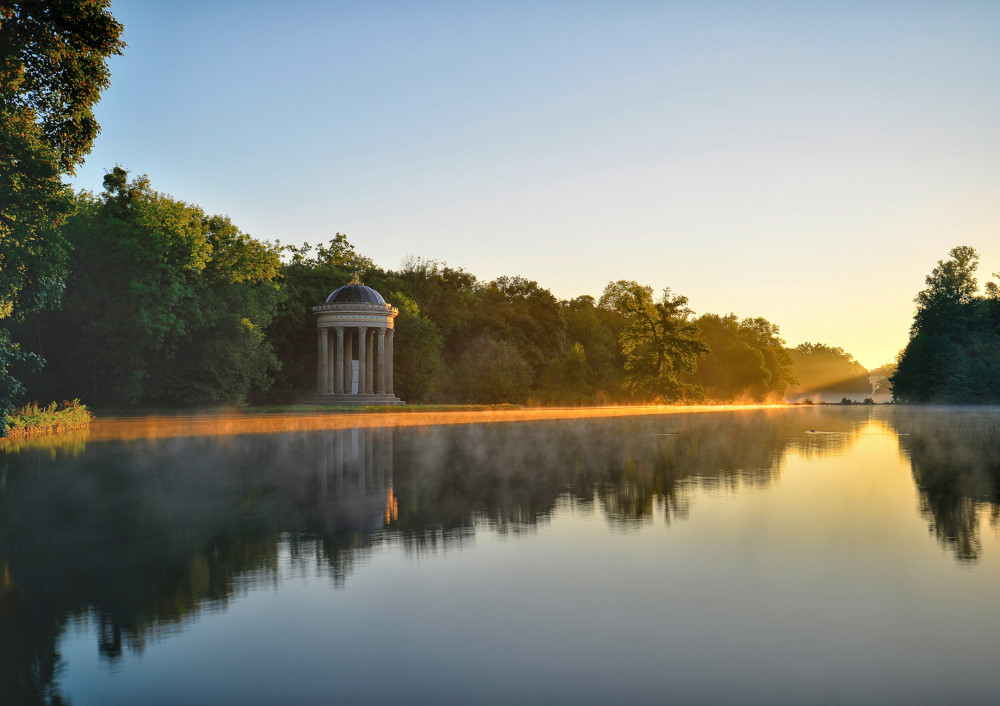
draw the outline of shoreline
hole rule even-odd
[[[793,404],[762,404],[758,405],[698,405],[542,408],[429,411],[413,410],[405,412],[395,411],[263,413],[212,413],[171,416],[131,417],[111,417],[94,420],[88,430],[88,440],[162,439],[184,437],[274,433],[331,429],[434,426],[466,424],[601,418],[803,408]]]
[[[67,443],[73,445],[90,441],[143,440],[317,431],[331,429],[443,426],[565,420],[771,410],[842,408],[840,404],[774,404],[641,405],[637,406],[546,407],[430,405],[425,410],[418,407],[340,408],[297,406],[286,412],[278,408],[222,409],[146,415],[96,417],[86,426],[0,438],[0,451],[16,451],[27,446],[40,447]]]

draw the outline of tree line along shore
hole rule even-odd
[[[8,326],[13,342],[45,360],[40,368],[27,359],[11,368],[34,399],[82,399],[98,409],[130,410],[140,408],[294,403],[312,394],[315,383],[315,325],[310,308],[357,273],[399,310],[395,362],[399,396],[411,402],[449,403],[624,404],[666,402],[783,400],[788,393],[828,388],[861,398],[871,395],[870,374],[843,350],[814,343],[787,349],[777,326],[766,319],[692,313],[684,296],[628,281],[609,282],[600,298],[585,296],[560,301],[539,283],[515,276],[482,282],[471,273],[433,261],[412,258],[395,271],[379,268],[339,233],[325,245],[296,247],[256,240],[229,221],[155,191],[145,176],[131,178],[118,166],[107,174],[102,194],[80,193],[59,232],[68,253],[58,304],[28,313]]]
[[[101,195],[81,191],[59,232],[66,245],[67,263],[58,305],[30,312],[7,326],[14,344],[33,353],[9,369],[35,399],[82,399],[95,408],[120,411],[155,408],[295,403],[311,395],[315,382],[315,326],[310,308],[356,272],[397,308],[396,376],[401,397],[415,403],[579,405],[853,399],[859,401],[887,388],[894,366],[868,371],[841,348],[812,343],[786,348],[778,326],[763,318],[739,318],[732,314],[693,314],[684,296],[665,289],[658,297],[651,288],[632,281],[609,282],[601,296],[560,300],[537,282],[514,276],[482,282],[466,270],[412,257],[396,270],[380,269],[339,233],[325,245],[296,247],[256,240],[229,221],[155,191],[145,176],[131,178],[118,166],[107,175]],[[956,322],[954,314],[933,314],[945,306],[976,306],[989,313],[996,286],[989,282],[986,297],[976,297],[969,283],[975,252],[961,247],[964,299],[952,299],[953,260],[940,264],[919,297],[914,341],[901,358],[909,372],[935,321]],[[45,358],[44,366],[32,366],[34,356]]]

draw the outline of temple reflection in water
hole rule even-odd
[[[328,530],[366,534],[374,534],[398,518],[398,504],[393,492],[393,428],[376,429],[338,429],[316,434],[316,475],[318,482],[317,506],[323,517],[323,524]]]

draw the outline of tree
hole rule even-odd
[[[538,376],[548,363],[560,355],[565,345],[565,333],[566,325],[558,302],[548,289],[541,288],[537,282],[518,276],[502,276],[490,282],[482,292],[481,302],[478,313],[486,320],[486,325],[494,334],[515,344],[520,354],[532,368],[534,377]]]
[[[593,296],[585,295],[560,303],[566,324],[566,339],[582,345],[587,371],[587,379],[592,392],[593,401],[608,403],[621,401],[624,378],[624,357],[620,354],[619,341],[624,325],[622,318],[617,313],[598,307]],[[567,366],[558,368],[575,376],[576,353],[567,358]]]
[[[445,263],[417,258],[407,258],[399,272],[390,273],[419,305],[422,314],[435,323],[443,339],[443,353],[448,362],[454,363],[473,340],[482,334],[487,324],[483,318],[481,293],[483,288],[474,275],[459,268],[451,268]]]
[[[20,329],[22,340],[28,340],[51,360],[45,375],[32,381],[34,388],[60,400],[86,396],[95,404],[130,408],[138,404],[192,404],[242,401],[251,388],[267,388],[277,361],[262,333],[278,304],[279,249],[240,232],[226,217],[206,215],[201,209],[153,191],[145,175],[129,180],[126,170],[117,167],[105,177],[105,191],[99,196],[83,193],[63,232],[74,251],[61,310],[33,314]]]
[[[421,315],[417,302],[398,291],[389,293],[386,299],[400,311],[394,321],[393,364],[394,393],[400,398],[409,402],[427,401],[436,390],[442,367],[441,353],[442,341],[434,322]]]
[[[582,344],[575,342],[572,346],[568,346],[563,353],[549,362],[543,370],[538,383],[537,395],[542,402],[555,404],[585,404],[593,399],[594,388],[591,369],[588,363],[585,350]]]
[[[984,287],[986,298],[992,301],[1000,301],[1000,286],[996,283],[991,281],[986,283]],[[992,276],[1000,280],[1000,272],[994,272]]]
[[[713,314],[705,314],[697,319],[696,323],[703,339],[712,352],[698,363],[698,369],[689,375],[688,380],[704,389],[708,398],[718,400],[748,399],[759,401],[771,396],[783,396],[789,385],[795,381],[791,369],[792,363],[777,326],[762,318],[749,318],[739,321],[734,313],[724,317]]]
[[[621,350],[625,358],[625,385],[628,392],[640,399],[673,401],[683,398],[699,398],[702,394],[701,389],[682,380],[681,376],[696,369],[698,359],[711,351],[700,337],[698,328],[690,318],[692,313],[687,306],[688,297],[673,294],[669,288],[665,288],[659,301],[653,301],[652,288],[632,281],[621,280],[607,284],[600,300],[600,306],[623,317],[626,323],[620,339]]]
[[[988,283],[985,297],[977,296],[975,273],[979,258],[978,253],[970,246],[960,246],[950,250],[950,260],[939,262],[926,280],[927,287],[915,296],[917,307],[909,341],[897,360],[897,368],[891,379],[894,399],[903,402],[992,403],[1000,402],[1000,300],[995,283]]]
[[[856,396],[871,394],[868,370],[841,347],[835,347],[824,344],[806,342],[788,351],[792,364],[792,372],[798,381],[791,391],[796,395],[825,393],[836,398],[845,393]]]
[[[916,295],[917,310],[911,330],[911,338],[923,331],[937,332],[956,326],[960,326],[962,307],[972,301],[978,288],[975,272],[978,266],[979,256],[976,250],[969,246],[958,246],[949,251],[950,259],[946,261],[938,261],[937,265],[925,279],[927,287]]]
[[[277,281],[280,269],[280,250],[277,246],[257,240],[242,232],[225,216],[203,217],[204,236],[211,249],[211,257],[194,284],[195,304],[175,353],[152,376],[150,389],[163,401],[176,404],[219,403],[242,403],[253,390],[264,392],[272,384],[272,375],[280,366],[270,342],[265,339],[264,330],[275,314],[281,295]]]
[[[522,402],[526,398],[532,379],[532,370],[512,342],[496,338],[490,334],[485,334],[472,342],[461,357],[455,371],[453,380],[459,396],[464,402],[484,403]]]
[[[122,52],[121,25],[111,16],[109,0],[64,0],[58,3],[41,0],[26,0],[0,5],[0,155],[0,289],[0,319],[17,318],[59,301],[67,254],[66,244],[57,230],[73,207],[73,197],[61,180],[61,173],[72,173],[88,152],[100,128],[91,110],[110,81],[106,58]],[[23,388],[11,375],[7,361],[26,362],[25,356],[6,334],[0,337],[0,434],[4,433],[4,419]]]
[[[375,264],[370,258],[358,254],[353,245],[347,240],[347,235],[337,232],[327,245],[318,245],[314,256],[308,257],[312,247],[306,242],[302,248],[289,248],[293,255],[292,261],[296,263],[309,263],[316,267],[335,267],[361,273],[375,270]]]

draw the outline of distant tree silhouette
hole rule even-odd
[[[871,388],[868,371],[849,354],[841,348],[818,343],[804,343],[788,351],[792,361],[792,371],[798,381],[793,387],[793,393],[799,395],[810,393],[821,394],[857,396],[871,394]]]
[[[891,380],[894,398],[900,402],[994,403],[1000,401],[1000,298],[996,283],[988,283],[985,296],[978,296],[975,275],[980,255],[971,246],[960,246],[949,251],[950,259],[938,263],[926,280],[927,287],[916,295],[917,308],[908,344],[901,353]]]

